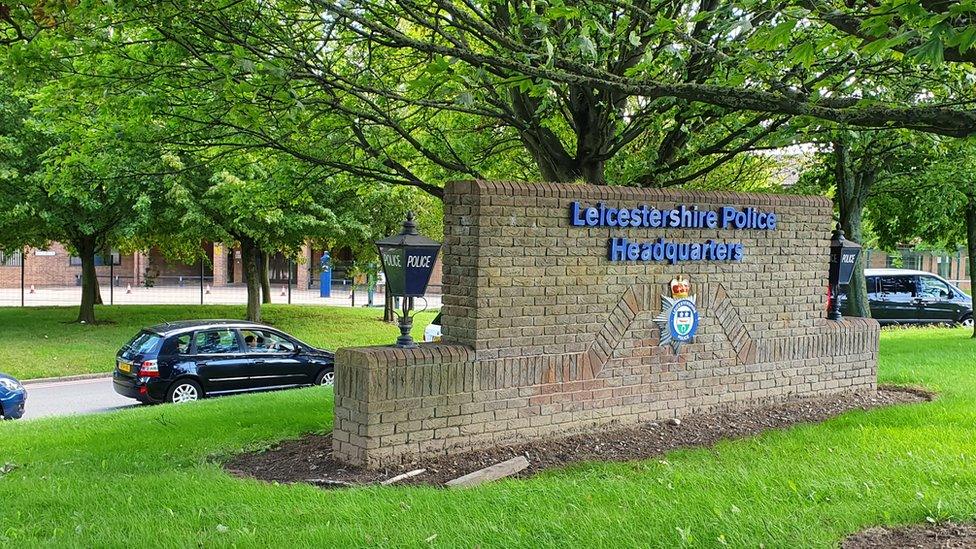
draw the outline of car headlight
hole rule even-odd
[[[0,378],[0,385],[10,391],[18,391],[24,388],[19,382],[9,379],[4,378]]]

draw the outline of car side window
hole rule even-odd
[[[194,341],[197,354],[223,354],[236,353],[240,351],[237,339],[236,334],[233,330],[225,329],[211,330],[197,332],[194,337]]]
[[[948,298],[951,294],[947,284],[946,284],[940,280],[930,276],[921,276],[919,279],[919,297],[938,298],[943,299]]]
[[[294,351],[296,347],[292,342],[275,333],[265,332],[265,338],[266,352],[281,353],[290,353]]]
[[[907,298],[914,297],[916,293],[915,278],[907,276],[886,276],[880,278],[880,289],[889,299],[896,298]]]
[[[188,354],[190,346],[191,338],[191,334],[184,334],[176,337],[176,353],[179,355],[183,355]]]
[[[294,351],[296,347],[292,342],[273,332],[257,330],[241,330],[241,333],[244,338],[247,352],[252,353],[289,353]]]
[[[245,351],[249,353],[265,352],[265,337],[263,331],[245,329],[240,331],[245,343]]]

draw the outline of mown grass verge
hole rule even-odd
[[[0,424],[0,461],[17,467],[0,478],[0,543],[15,546],[151,546],[520,547],[719,547],[830,547],[846,534],[874,524],[899,524],[946,520],[971,521],[976,517],[976,345],[963,330],[893,330],[882,335],[880,381],[924,386],[941,392],[936,402],[846,414],[823,424],[800,426],[710,448],[671,452],[661,459],[630,463],[591,463],[550,471],[524,481],[509,480],[462,492],[428,488],[361,488],[328,492],[305,485],[281,486],[230,477],[212,459],[313,431],[331,429],[331,394],[319,388],[211,400],[182,407],[156,406],[94,416]]]
[[[0,371],[23,380],[37,378],[105,372],[111,372],[117,350],[144,327],[168,321],[190,319],[245,318],[244,306],[100,306],[96,313],[100,323],[96,325],[76,324],[77,307],[0,308]],[[330,349],[342,347],[392,343],[399,333],[396,326],[382,322],[382,308],[267,305],[263,307],[264,322],[275,326],[310,344]],[[436,313],[428,312],[419,314],[414,325],[414,336],[422,340],[423,330]]]

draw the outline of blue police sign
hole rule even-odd
[[[391,295],[403,297],[421,297],[425,294],[441,245],[437,242],[418,234],[412,212],[409,212],[400,235],[385,238],[376,242],[386,278],[386,286]]]

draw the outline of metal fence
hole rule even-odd
[[[201,261],[194,265],[172,263],[143,267],[129,255],[113,253],[97,259],[96,269],[102,303],[113,305],[143,305],[158,304],[205,305],[213,304],[244,305],[247,301],[247,290],[240,267],[227,269],[215,268],[213,260]],[[81,267],[79,261],[62,248],[0,254],[0,306],[75,306],[81,302]],[[355,284],[348,274],[351,264],[340,262],[334,263],[329,297],[323,297],[319,287],[319,271],[308,263],[300,264],[290,260],[283,261],[279,258],[269,271],[271,282],[270,300],[275,304],[288,304],[384,307],[384,285],[378,284],[371,289],[365,284]],[[428,297],[428,308],[440,307],[440,295]]]

